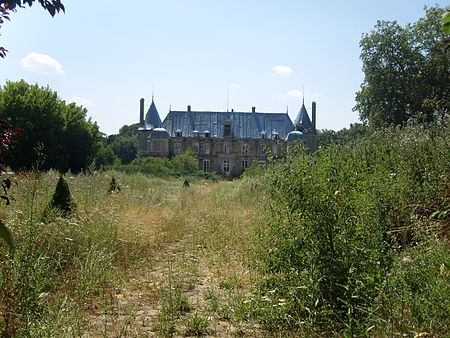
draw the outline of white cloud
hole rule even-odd
[[[277,65],[272,68],[273,72],[271,75],[276,76],[274,75],[288,76],[292,74],[293,73],[293,69],[291,67],[282,65]]]
[[[69,101],[69,102],[73,102],[80,106],[82,106],[87,109],[92,108],[96,106],[97,105],[88,99],[87,98],[74,96]]]
[[[42,73],[49,73],[64,74],[62,65],[55,59],[48,55],[35,52],[31,52],[21,60],[21,66],[25,69],[33,72]]]
[[[320,95],[318,94],[308,92],[302,93],[304,92],[298,89],[292,89],[290,90],[284,94],[280,95],[281,97],[286,98],[286,97],[297,98],[307,97],[312,98],[317,97]]]
[[[232,84],[234,85],[231,85],[227,88],[232,89],[240,89],[241,87],[241,86],[237,84]]]
[[[296,89],[292,89],[290,90],[286,93],[280,96],[283,97],[303,97],[303,93],[300,90]]]

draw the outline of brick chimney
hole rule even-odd
[[[144,127],[144,98],[141,98],[140,101],[140,127]]]
[[[316,132],[316,102],[312,102],[312,121],[313,131]]]
[[[187,111],[190,112],[191,112],[191,107],[189,104],[187,107]]]
[[[256,108],[254,105],[252,108],[252,113],[255,113],[256,112]]]

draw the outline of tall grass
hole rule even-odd
[[[13,234],[16,251],[11,255],[5,246],[0,248],[0,328],[5,336],[55,336],[91,334],[118,334],[122,332],[140,332],[129,322],[121,324],[110,316],[99,317],[97,313],[102,309],[109,313],[118,312],[116,289],[129,287],[124,283],[152,269],[157,264],[164,266],[168,247],[173,244],[179,246],[180,258],[174,263],[173,284],[178,285],[175,294],[163,288],[151,293],[160,299],[164,309],[164,299],[168,294],[188,304],[185,292],[195,286],[199,279],[198,259],[205,259],[215,276],[237,281],[234,285],[248,285],[249,281],[241,264],[249,247],[251,227],[257,216],[258,209],[251,208],[251,194],[238,182],[214,182],[196,179],[187,190],[183,185],[183,179],[166,179],[140,174],[127,174],[119,172],[97,172],[76,175],[66,174],[65,178],[77,207],[75,212],[66,218],[58,217],[51,221],[44,221],[43,214],[53,194],[60,173],[51,171],[47,173],[17,173],[17,183],[10,192],[16,199],[12,205],[3,209],[7,224]],[[121,188],[119,192],[109,193],[112,176]],[[92,317],[103,320],[101,328]],[[138,309],[130,309],[130,319]],[[169,277],[162,276],[164,284]],[[158,283],[154,279],[147,283]]]
[[[330,146],[310,156],[302,153],[293,154],[285,162],[274,166],[264,178],[266,188],[272,198],[270,205],[272,217],[268,230],[261,232],[264,246],[260,253],[261,270],[267,277],[260,282],[259,291],[260,304],[252,314],[270,330],[298,330],[304,334],[337,334],[346,336],[393,335],[401,334],[414,335],[422,331],[438,335],[448,333],[450,323],[446,314],[450,305],[447,270],[450,262],[447,240],[450,204],[450,126],[413,126],[379,131],[354,143]]]

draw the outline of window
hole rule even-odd
[[[162,142],[160,141],[153,141],[153,151],[155,152],[159,152],[163,151],[162,146]]]
[[[201,143],[202,149],[202,153],[205,155],[209,155],[210,153],[210,144],[208,143],[203,143],[202,145]]]
[[[174,144],[174,151],[175,155],[180,154],[181,154],[182,150],[181,143],[178,143],[178,142]]]
[[[241,145],[242,155],[247,156],[248,154],[248,144],[243,144]]]
[[[230,161],[228,160],[224,160],[223,163],[223,172],[227,172],[226,173],[230,172]]]
[[[196,154],[200,153],[199,152],[199,144],[198,142],[194,142],[192,145],[192,151]]]
[[[248,160],[242,160],[241,165],[242,171],[244,171],[247,167],[248,169]]]
[[[277,155],[278,157],[278,146],[276,145],[272,145],[272,155],[276,157]]]
[[[224,128],[223,135],[225,137],[230,137],[231,135],[231,123],[230,121],[226,121],[224,124]]]
[[[230,153],[231,148],[230,144],[226,143],[224,145],[224,153],[228,153],[226,154]]]
[[[203,162],[203,171],[208,172],[210,171],[210,160],[208,159],[204,159]]]

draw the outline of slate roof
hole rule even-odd
[[[289,132],[296,128],[290,119],[287,113],[238,112],[188,111],[170,111],[162,125],[169,133],[173,137],[178,129],[181,131],[183,137],[192,137],[195,130],[201,133],[209,130],[211,137],[223,137],[223,132],[225,121],[231,122],[231,137],[245,139],[245,138],[254,139],[261,138],[261,133],[265,132],[267,138],[272,138],[274,130],[278,134],[280,138],[285,138]]]
[[[303,126],[303,132],[311,132],[313,131],[313,127],[310,119],[303,101],[303,103],[299,112],[296,118],[294,123],[295,125],[296,126],[300,124]]]
[[[161,126],[161,120],[158,112],[152,96],[152,101],[150,106],[145,116],[145,125],[146,129],[148,129],[157,128]]]
[[[170,136],[166,129],[162,128],[155,128],[151,130],[150,134],[152,138],[159,138],[157,139],[169,138]]]
[[[286,141],[290,141],[303,140],[304,138],[303,133],[299,131],[296,130],[289,132],[286,138]]]

